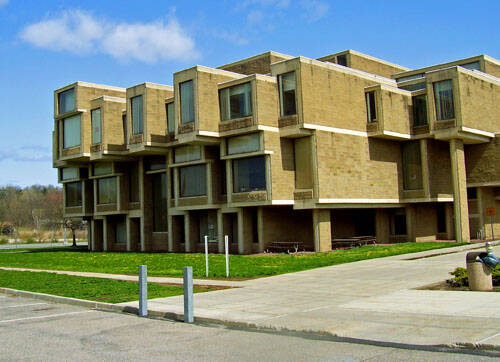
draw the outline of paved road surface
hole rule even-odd
[[[178,322],[141,318],[131,315],[96,311],[74,306],[48,303],[41,300],[8,296],[0,293],[0,361],[28,360],[33,361],[87,361],[114,360],[118,361],[157,360],[231,360],[246,361],[265,360],[308,361],[317,360],[340,361],[400,361],[405,360],[420,361],[439,360],[464,361],[493,360],[494,353],[477,354],[463,351],[459,353],[449,350],[442,352],[392,348],[368,345],[317,340],[305,337],[236,330],[213,326],[190,325]]]
[[[0,245],[0,249],[8,249],[27,248],[47,248],[56,247],[71,246],[73,242],[67,242],[66,244],[61,242],[57,242],[59,243],[48,243],[26,244],[10,244]],[[79,246],[86,246],[89,244],[86,242],[77,242],[78,247]]]

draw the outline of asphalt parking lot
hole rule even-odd
[[[0,294],[0,361],[25,360],[80,360],[84,361],[109,360],[289,360],[316,360],[341,361],[352,360],[395,361],[411,359],[416,360],[450,360],[463,361],[492,360],[494,356],[457,353],[452,351],[440,352],[385,347],[361,344],[328,341],[304,336],[298,336],[231,329],[220,326],[191,325],[172,321],[142,318],[132,315],[98,311],[70,305],[52,303],[41,300]]]

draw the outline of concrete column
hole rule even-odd
[[[389,215],[386,209],[376,209],[375,212],[376,234],[376,243],[388,243],[389,239],[390,231],[390,222]]]
[[[252,250],[252,216],[250,210],[247,208],[243,208],[237,212],[238,217],[238,254],[250,254]]]
[[[168,214],[167,218],[168,222],[168,252],[172,252],[174,251],[173,228],[173,219],[172,215]]]
[[[430,172],[429,167],[428,144],[428,140],[426,139],[421,139],[420,142],[421,159],[422,177],[422,184],[424,192],[425,197],[430,197]]]
[[[129,217],[126,217],[126,250],[128,251],[132,251],[131,240],[132,242],[132,237],[131,222]]]
[[[331,251],[331,230],[330,209],[314,209],[312,214],[313,218],[314,244],[316,252],[322,252]]]
[[[452,177],[454,200],[455,231],[456,241],[459,242],[470,242],[469,235],[469,220],[466,183],[465,159],[464,152],[463,141],[458,139],[452,139],[450,142],[450,154]]]
[[[110,228],[108,226],[108,218],[106,217],[104,217],[103,222],[103,251],[109,251],[110,242],[109,237],[109,232]]]
[[[263,252],[265,247],[264,232],[264,208],[262,207],[258,207],[257,212],[257,225],[258,231],[257,229],[258,241],[258,248],[259,252]]]
[[[193,214],[193,213],[188,211],[184,217],[185,225],[185,252],[195,252],[196,244],[199,240],[199,224],[197,218]]]
[[[447,239],[452,241],[455,237],[454,216],[453,213],[453,204],[449,203],[446,203],[445,207],[446,223],[446,227]]]
[[[223,218],[223,214],[221,209],[217,209],[217,235],[218,253],[224,253],[224,229]]]
[[[413,206],[410,205],[405,208],[406,219],[407,237],[407,242],[416,242],[416,214],[415,210]]]

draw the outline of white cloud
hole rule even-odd
[[[116,24],[105,19],[97,19],[89,13],[78,10],[64,12],[60,17],[44,20],[26,27],[20,34],[22,39],[38,47],[58,51],[67,51],[79,55],[85,55],[91,53],[104,53],[121,60],[137,60],[149,63],[180,59],[192,59],[200,56],[195,48],[195,42],[181,27],[175,18],[166,23],[160,20],[148,23],[124,23]]]
[[[20,162],[47,162],[52,160],[51,152],[48,147],[44,146],[32,145],[27,146],[21,146],[16,149],[10,148],[0,149],[0,162],[3,161],[10,160]]]
[[[225,31],[212,31],[212,36],[215,38],[221,39],[227,41],[236,45],[246,45],[249,43],[248,39],[244,38],[244,37],[237,33],[232,33]]]
[[[311,22],[316,21],[326,16],[328,12],[329,8],[328,4],[324,2],[315,0],[302,0],[301,5],[306,12],[302,15]]]
[[[4,6],[5,5],[10,1],[8,0],[0,0],[0,7]]]

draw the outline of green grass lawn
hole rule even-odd
[[[95,272],[137,275],[138,271],[138,266],[143,264],[148,266],[148,275],[155,276],[161,276],[182,277],[184,266],[193,266],[193,277],[205,277],[205,254],[142,253],[89,252],[80,248],[59,248],[55,249],[33,250],[26,253],[0,253],[0,266],[32,268],[39,269]],[[230,274],[232,278],[248,278],[268,276],[363,260],[443,248],[461,245],[456,243],[435,242],[425,243],[405,243],[383,246],[364,246],[360,248],[345,250],[338,250],[327,253],[256,255],[230,255]],[[213,254],[209,256],[210,266],[210,278],[223,278],[225,274],[225,262],[224,255]]]
[[[81,277],[42,272],[34,272],[8,271],[0,270],[0,287],[29,291],[95,301],[113,303],[118,303],[138,300],[138,283],[108,279],[97,278]],[[148,283],[148,299],[174,296],[183,294],[183,287],[174,285],[165,285],[152,283]],[[207,287],[195,287],[194,292],[201,292],[213,290],[213,288]]]

